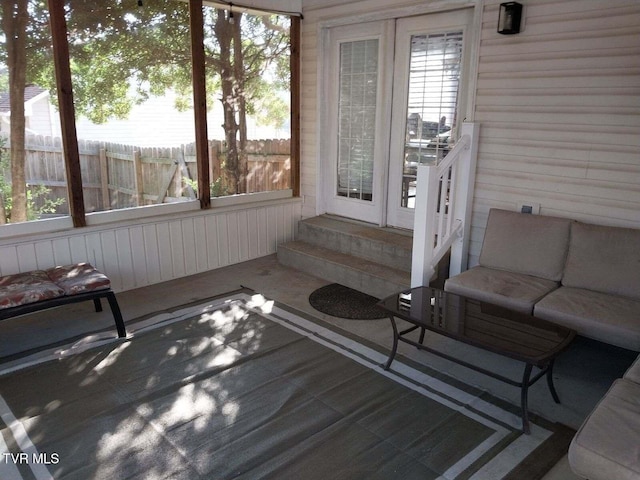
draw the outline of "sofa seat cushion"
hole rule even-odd
[[[38,270],[10,275],[0,277],[0,308],[9,308],[51,299],[64,295],[64,290],[54,283],[44,271]]]
[[[477,266],[446,280],[444,289],[449,292],[506,307],[527,314],[531,314],[533,310],[533,305],[541,298],[558,287],[558,283],[550,280],[522,274],[489,268],[481,266]]]
[[[628,369],[625,373],[623,378],[625,378],[636,383],[640,384],[640,354],[634,362]]]
[[[640,428],[640,385],[625,379],[618,379],[581,426],[571,443],[568,455],[570,466],[575,473],[591,480],[637,480],[640,476],[640,444],[637,439]]]
[[[110,287],[110,281],[108,277],[94,268],[90,263],[79,263],[77,264],[59,266],[46,270],[46,273],[53,282],[63,289],[66,295],[73,295],[86,292],[107,289]]]
[[[562,277],[569,242],[570,230],[572,220],[562,218],[539,215],[533,215],[497,209],[491,209],[489,215],[481,252],[479,259],[479,265],[542,278],[559,282]]]
[[[578,334],[624,348],[640,351],[640,302],[633,299],[584,289],[564,287],[563,286],[547,295],[535,305],[534,316],[563,325],[576,330]]]
[[[640,229],[635,229],[594,225],[576,222],[572,226],[568,255],[562,282],[564,286],[589,289],[622,296],[634,298],[640,301]]]

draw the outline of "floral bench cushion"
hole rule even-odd
[[[67,295],[71,295],[98,290],[108,289],[110,285],[109,279],[88,263],[77,264],[55,267],[45,271],[39,270],[9,275],[0,277],[0,309],[9,308],[55,298]]]
[[[76,264],[56,267],[46,270],[47,275],[55,284],[64,290],[65,295],[72,295],[91,291],[107,289],[110,288],[110,281],[107,276],[97,270],[90,263],[80,263]]]
[[[8,308],[50,299],[63,296],[65,291],[51,280],[45,271],[38,270],[29,272],[14,274],[0,277],[0,308]]]

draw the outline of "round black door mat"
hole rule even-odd
[[[364,320],[379,319],[387,317],[387,314],[375,305],[380,299],[342,285],[334,283],[320,288],[310,294],[309,299],[310,304],[317,310],[321,312],[332,316],[349,319]]]

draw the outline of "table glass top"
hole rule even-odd
[[[418,287],[386,298],[377,304],[392,315],[424,328],[466,343],[531,363],[542,362],[554,356],[566,347],[575,335],[574,331],[541,319],[505,308],[428,287]]]

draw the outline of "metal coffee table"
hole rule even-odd
[[[552,373],[555,358],[571,343],[575,336],[575,331],[507,308],[482,302],[429,287],[418,287],[392,295],[380,301],[377,305],[389,314],[394,334],[392,350],[384,368],[389,369],[395,357],[399,340],[514,386],[521,387],[521,404],[523,431],[528,434],[530,430],[528,416],[528,388],[545,375],[549,389],[556,403],[560,403],[553,381]],[[425,346],[424,339],[426,331],[443,335],[458,341],[526,363],[521,381],[514,380],[458,358]],[[398,317],[412,325],[400,331],[397,322]],[[419,341],[410,340],[407,335],[419,329]],[[532,377],[533,367],[541,370]]]

